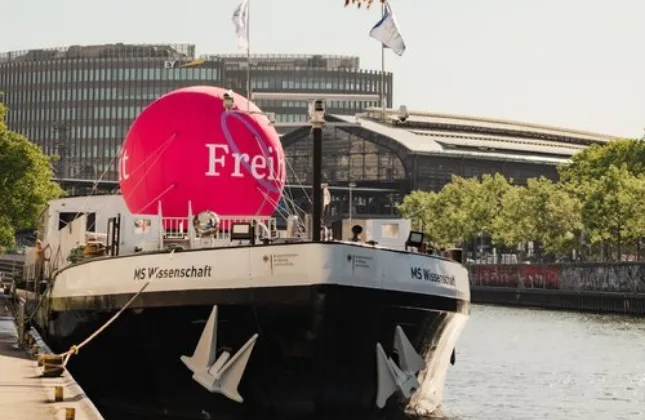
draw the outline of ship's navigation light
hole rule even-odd
[[[414,247],[419,248],[422,246],[424,239],[424,233],[422,232],[415,231],[411,231],[407,240],[405,244],[406,248],[406,249],[411,246]]]
[[[225,92],[223,96],[223,104],[227,112],[232,110],[233,107],[235,103],[233,95],[233,93],[230,89],[229,91]]]
[[[251,223],[232,223],[231,228],[230,234],[231,240],[247,240],[251,241],[253,239],[254,235]]]

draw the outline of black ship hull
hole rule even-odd
[[[215,417],[240,418],[255,414],[267,418],[304,418],[347,415],[360,416],[361,420],[380,417],[384,413],[402,413],[407,410],[427,412],[437,407],[442,397],[444,377],[457,339],[469,314],[469,302],[450,298],[386,290],[332,285],[225,290],[209,299],[218,308],[217,339],[218,352],[226,350],[233,354],[254,334],[259,334],[239,386],[239,392],[244,399],[242,403],[233,401],[220,394],[210,392],[192,379],[192,373],[179,358],[192,355],[213,307],[203,304],[206,291],[150,294],[145,296],[146,308],[129,309],[70,360],[69,369],[98,407],[107,409],[116,406],[148,408],[160,419],[164,413],[194,418],[204,418],[204,411]],[[377,383],[377,365],[376,344],[380,343],[388,356],[393,356],[393,339],[397,325],[401,327],[418,354],[426,361],[426,367],[419,375],[420,388],[409,400],[397,394],[392,395],[383,409],[376,407]],[[85,305],[70,301],[52,305],[70,309],[53,311],[42,304],[39,310],[39,328],[52,350],[58,353],[80,343],[105,323],[116,311],[101,311],[99,300],[95,300],[96,310],[76,310],[71,308]]]

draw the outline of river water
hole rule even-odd
[[[521,420],[543,419],[556,420],[575,420],[579,419],[610,420],[645,419],[645,319],[610,315],[594,315],[566,312],[473,305],[469,322],[458,344],[456,364],[449,369],[444,397],[444,411],[448,420],[462,420],[514,419]]]
[[[563,420],[645,420],[645,319],[611,315],[595,315],[567,312],[474,305],[467,325],[457,345],[456,365],[449,367],[444,398],[443,415],[432,420],[531,420],[538,419]],[[147,420],[152,417],[127,416],[103,412],[107,420]]]

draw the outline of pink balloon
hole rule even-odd
[[[119,174],[121,192],[128,208],[134,214],[156,214],[160,200],[164,217],[186,217],[188,213],[188,201],[192,203],[193,215],[206,209],[224,216],[239,215],[271,216],[281,197],[285,181],[285,158],[278,134],[264,115],[247,113],[247,103],[251,112],[261,112],[259,108],[240,95],[233,93],[235,104],[228,113],[223,104],[225,89],[208,86],[196,86],[176,90],[157,99],[142,111],[131,127],[121,148]]]

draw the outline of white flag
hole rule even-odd
[[[331,200],[331,196],[328,188],[328,184],[323,184],[323,208],[325,208],[330,204]]]
[[[241,0],[240,4],[234,11],[232,18],[237,37],[238,48],[243,51],[247,52],[249,48],[248,29],[248,23],[249,18],[248,7],[248,0]]]
[[[393,50],[399,56],[403,55],[406,48],[405,44],[400,32],[399,27],[394,14],[388,2],[386,5],[385,13],[381,19],[375,25],[371,30],[369,34],[372,37],[380,41],[384,46]]]

